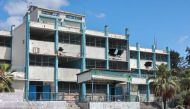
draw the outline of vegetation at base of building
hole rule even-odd
[[[175,96],[180,89],[179,84],[177,80],[177,77],[172,75],[171,76],[171,72],[168,68],[167,65],[163,64],[162,64],[157,67],[156,74],[157,74],[156,77],[152,78],[148,78],[150,79],[154,79],[153,84],[153,89],[154,89],[153,91],[156,97],[162,97],[162,100],[164,104],[164,109],[166,109],[167,105],[167,101],[171,98]]]
[[[158,75],[156,78],[156,80],[160,79],[159,72],[163,72],[164,73],[160,76],[165,79],[162,79],[163,81],[155,81],[155,86],[162,88],[158,90],[155,90],[155,95],[158,95],[159,90],[166,91],[166,92],[168,91],[170,93],[161,92],[164,93],[159,95],[162,96],[163,100],[165,98],[167,98],[166,102],[169,102],[167,103],[170,108],[174,108],[181,109],[189,108],[190,106],[190,48],[188,47],[187,46],[186,53],[187,53],[185,57],[181,57],[179,53],[177,51],[171,50],[170,54],[171,60],[171,71],[166,70],[164,66],[163,65],[159,66],[157,72],[158,70]],[[171,87],[168,81],[167,82],[166,78],[171,81],[173,81],[172,83],[176,82],[174,83],[177,85],[176,88],[177,90],[179,85],[179,91],[172,89],[174,88],[172,84]],[[158,85],[162,83],[162,85],[170,89],[172,91],[166,90],[165,90],[161,87]],[[168,74],[170,71],[170,76],[168,77],[169,74]],[[163,85],[163,83],[166,84],[168,85]],[[166,74],[164,74],[165,71]],[[162,70],[159,70],[160,69]]]
[[[10,69],[10,65],[8,64],[0,64],[0,92],[14,92],[14,88],[12,87],[13,75],[10,74],[12,73],[8,73],[9,69]]]

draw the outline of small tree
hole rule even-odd
[[[161,65],[157,67],[157,75],[154,79],[153,84],[154,92],[155,96],[162,97],[162,98],[164,105],[164,109],[166,109],[167,100],[171,98],[176,95],[177,91],[179,90],[179,86],[177,82],[175,77],[171,75],[171,71],[168,70],[167,65],[161,64]]]
[[[6,72],[9,70],[10,66],[7,64],[0,64],[0,92],[14,92],[14,89],[11,84],[13,80],[13,76],[9,73]]]

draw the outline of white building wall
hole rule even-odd
[[[48,24],[37,22],[35,22],[31,21],[30,24],[31,27],[41,28],[53,30],[55,28],[54,25]]]
[[[53,81],[54,79],[54,67],[49,67],[35,66],[30,66],[29,69],[29,77],[30,81]]]
[[[39,49],[39,53],[37,53],[37,54],[50,55],[55,55],[54,46],[54,42],[40,41],[34,40],[30,40],[30,48],[29,52],[32,53],[36,54],[36,52],[37,49]]]
[[[135,59],[130,59],[130,68],[132,68],[136,69],[137,67],[137,60]]]
[[[18,27],[13,30],[12,45],[12,66],[24,66],[25,64],[25,54],[26,48],[25,50],[26,38],[25,40],[26,36],[26,24],[24,23],[22,24]]]
[[[58,80],[61,81],[77,82],[77,74],[80,73],[80,69],[76,69],[66,68],[59,68],[58,71]]]
[[[11,35],[9,31],[0,30],[0,36],[7,37],[11,37]]]
[[[95,47],[86,46],[86,56],[87,58],[100,59],[105,59],[105,48]]]
[[[59,43],[58,47],[62,47],[63,48],[63,52],[62,55],[65,56],[76,57],[80,57],[80,45],[68,44],[63,44]]]
[[[1,51],[0,55],[0,59],[6,60],[10,60],[11,54],[11,48],[2,46],[0,46],[0,53]]]

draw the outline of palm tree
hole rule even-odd
[[[176,77],[175,77],[171,75],[171,71],[169,69],[168,71],[167,65],[162,64],[159,66],[157,66],[156,74],[157,72],[157,74],[155,78],[154,77],[153,85],[154,91],[153,91],[155,95],[155,96],[159,97],[163,97],[162,98],[164,105],[164,109],[166,109],[166,106],[167,100],[171,98],[176,95],[176,94],[179,89],[179,87]]]
[[[14,92],[14,89],[11,84],[13,80],[13,76],[9,73],[6,72],[8,71],[10,67],[9,64],[0,64],[0,92]]]
[[[190,69],[186,69],[186,70],[182,72],[180,76],[181,78],[180,82],[181,84],[182,90],[186,91],[190,91]]]

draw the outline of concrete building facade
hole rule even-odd
[[[170,68],[170,56],[168,47],[164,50],[157,49],[153,43],[152,48],[142,48],[137,42],[136,46],[130,46],[129,36],[126,28],[124,31],[125,35],[110,33],[108,26],[105,26],[103,32],[86,29],[85,15],[83,15],[62,11],[46,9],[34,6],[30,6],[29,10],[23,18],[23,23],[9,32],[0,32],[0,38],[2,37],[8,41],[9,46],[0,46],[0,50],[4,52],[0,56],[0,62],[6,62],[11,64],[11,69],[15,71],[15,81],[14,85],[16,90],[24,92],[26,100],[56,100],[79,99],[75,96],[85,99],[88,97],[102,96],[111,101],[111,97],[117,95],[138,96],[143,101],[150,101],[154,99],[152,93],[151,86],[147,78],[151,76],[155,76],[156,65],[165,64]],[[76,98],[68,98],[72,96]],[[1,39],[0,44],[3,42]]]

